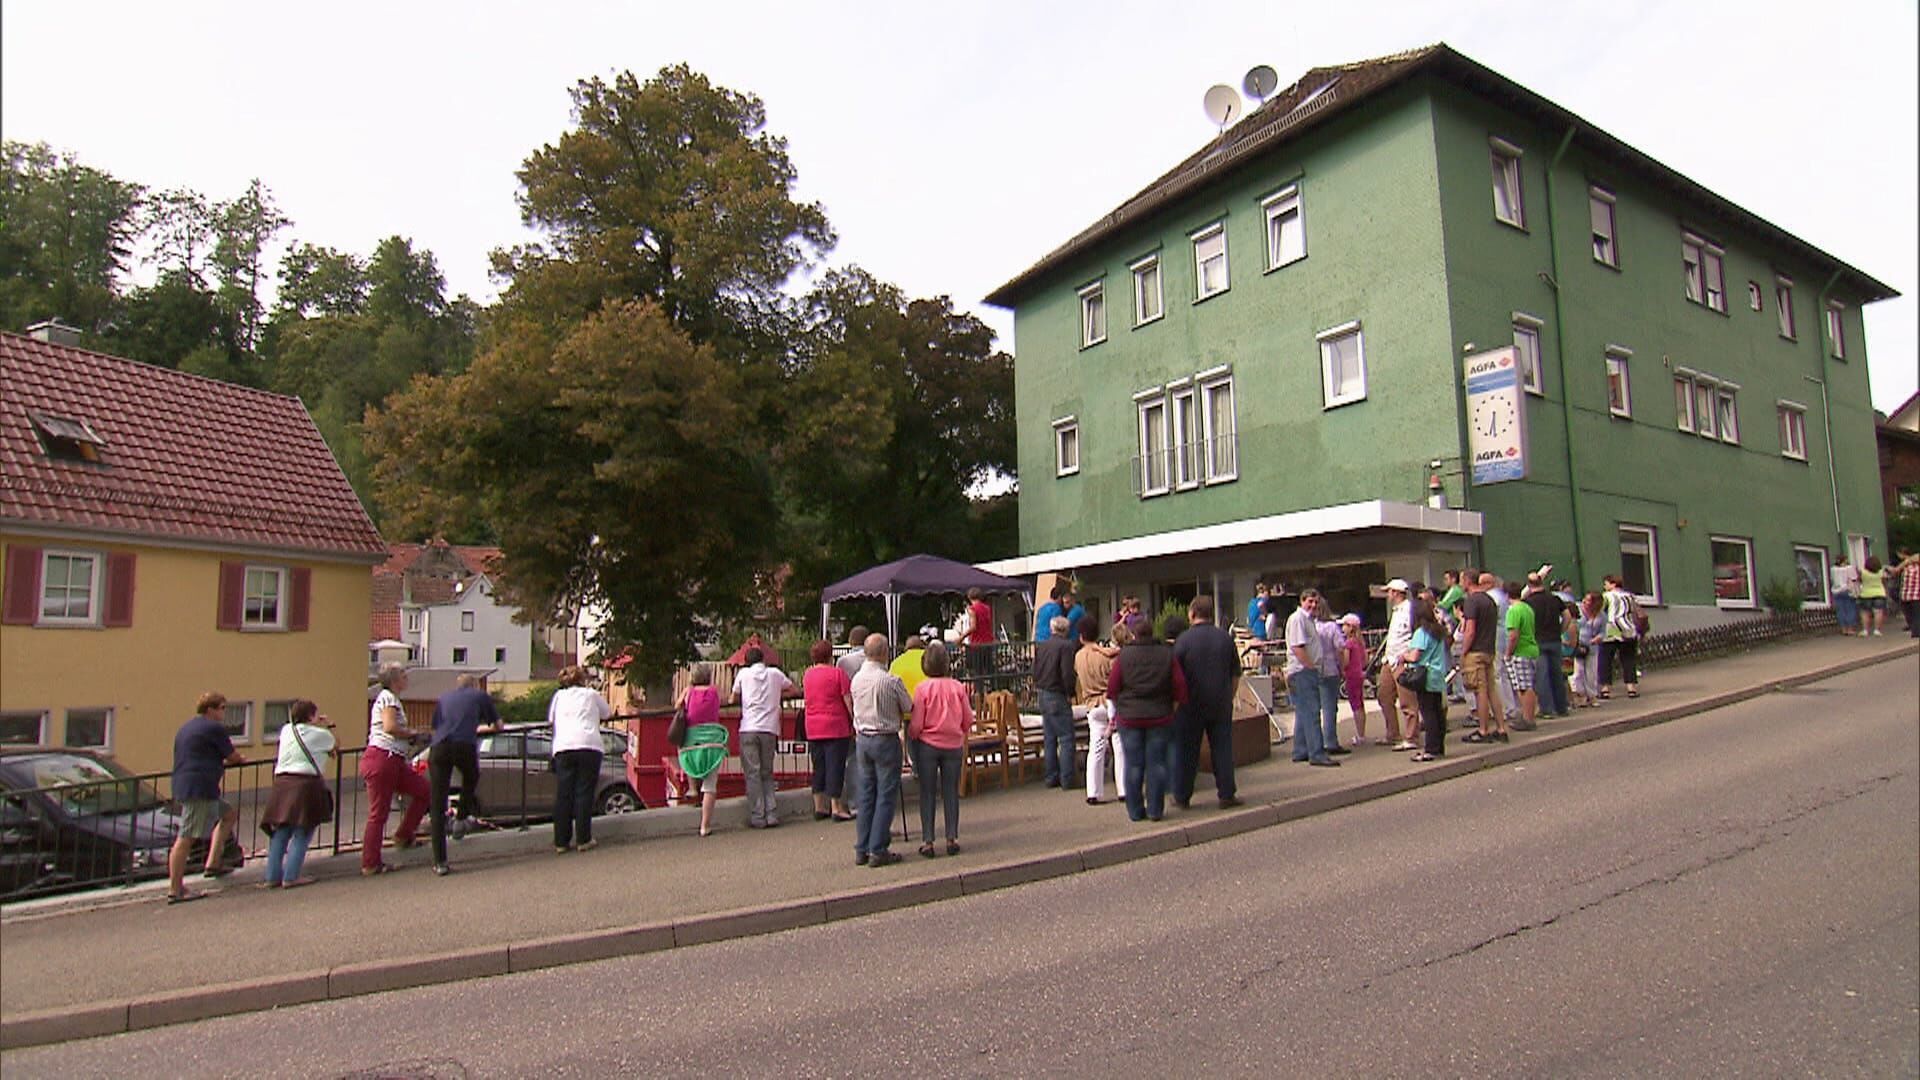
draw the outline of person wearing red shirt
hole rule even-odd
[[[966,639],[968,649],[967,662],[967,674],[973,678],[992,672],[992,648],[995,639],[991,607],[985,602],[982,590],[976,587],[968,590],[967,594],[970,626]]]

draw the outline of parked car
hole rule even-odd
[[[499,733],[480,736],[478,751],[479,766],[478,801],[480,814],[489,820],[551,819],[556,783],[551,766],[552,730],[545,724],[508,725]],[[628,813],[642,809],[644,805],[627,780],[624,758],[626,733],[605,726],[601,730],[604,755],[596,787],[594,810],[597,815]],[[423,750],[414,757],[414,768],[425,771],[428,753]],[[456,771],[451,782],[460,782]]]
[[[138,778],[108,755],[82,750],[45,750],[9,748],[0,751],[0,897],[7,898],[58,891],[105,881],[129,881],[166,875],[167,854],[178,828],[177,809],[161,796],[151,780]],[[236,866],[244,856],[236,839],[228,838],[226,862]],[[191,866],[204,865],[205,841],[198,841]]]

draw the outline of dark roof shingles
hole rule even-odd
[[[387,549],[300,400],[89,351],[0,331],[0,520],[219,545],[384,557]],[[28,416],[30,410],[88,422],[104,441],[99,464],[49,458]]]

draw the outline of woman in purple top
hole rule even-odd
[[[712,684],[712,670],[710,664],[700,663],[693,666],[690,676],[690,685],[675,706],[684,706],[687,713],[687,726],[689,730],[700,724],[719,723],[720,701],[718,691]],[[712,812],[716,802],[721,769],[715,768],[708,776],[696,782],[696,789],[701,795],[700,836],[710,836]]]
[[[810,648],[810,667],[804,672],[802,683],[807,741],[812,768],[812,786],[815,820],[853,821],[843,799],[846,767],[852,743],[851,682],[845,670],[834,663],[832,644],[819,639]]]

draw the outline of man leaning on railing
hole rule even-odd
[[[244,756],[235,748],[224,726],[225,696],[213,691],[200,696],[195,716],[182,725],[175,737],[172,794],[181,807],[181,827],[168,856],[169,886],[167,897],[169,905],[200,899],[206,894],[187,890],[183,882],[193,840],[211,834],[204,874],[209,879],[232,871],[221,863],[221,852],[237,821],[237,809],[221,799],[224,766],[245,764]]]

